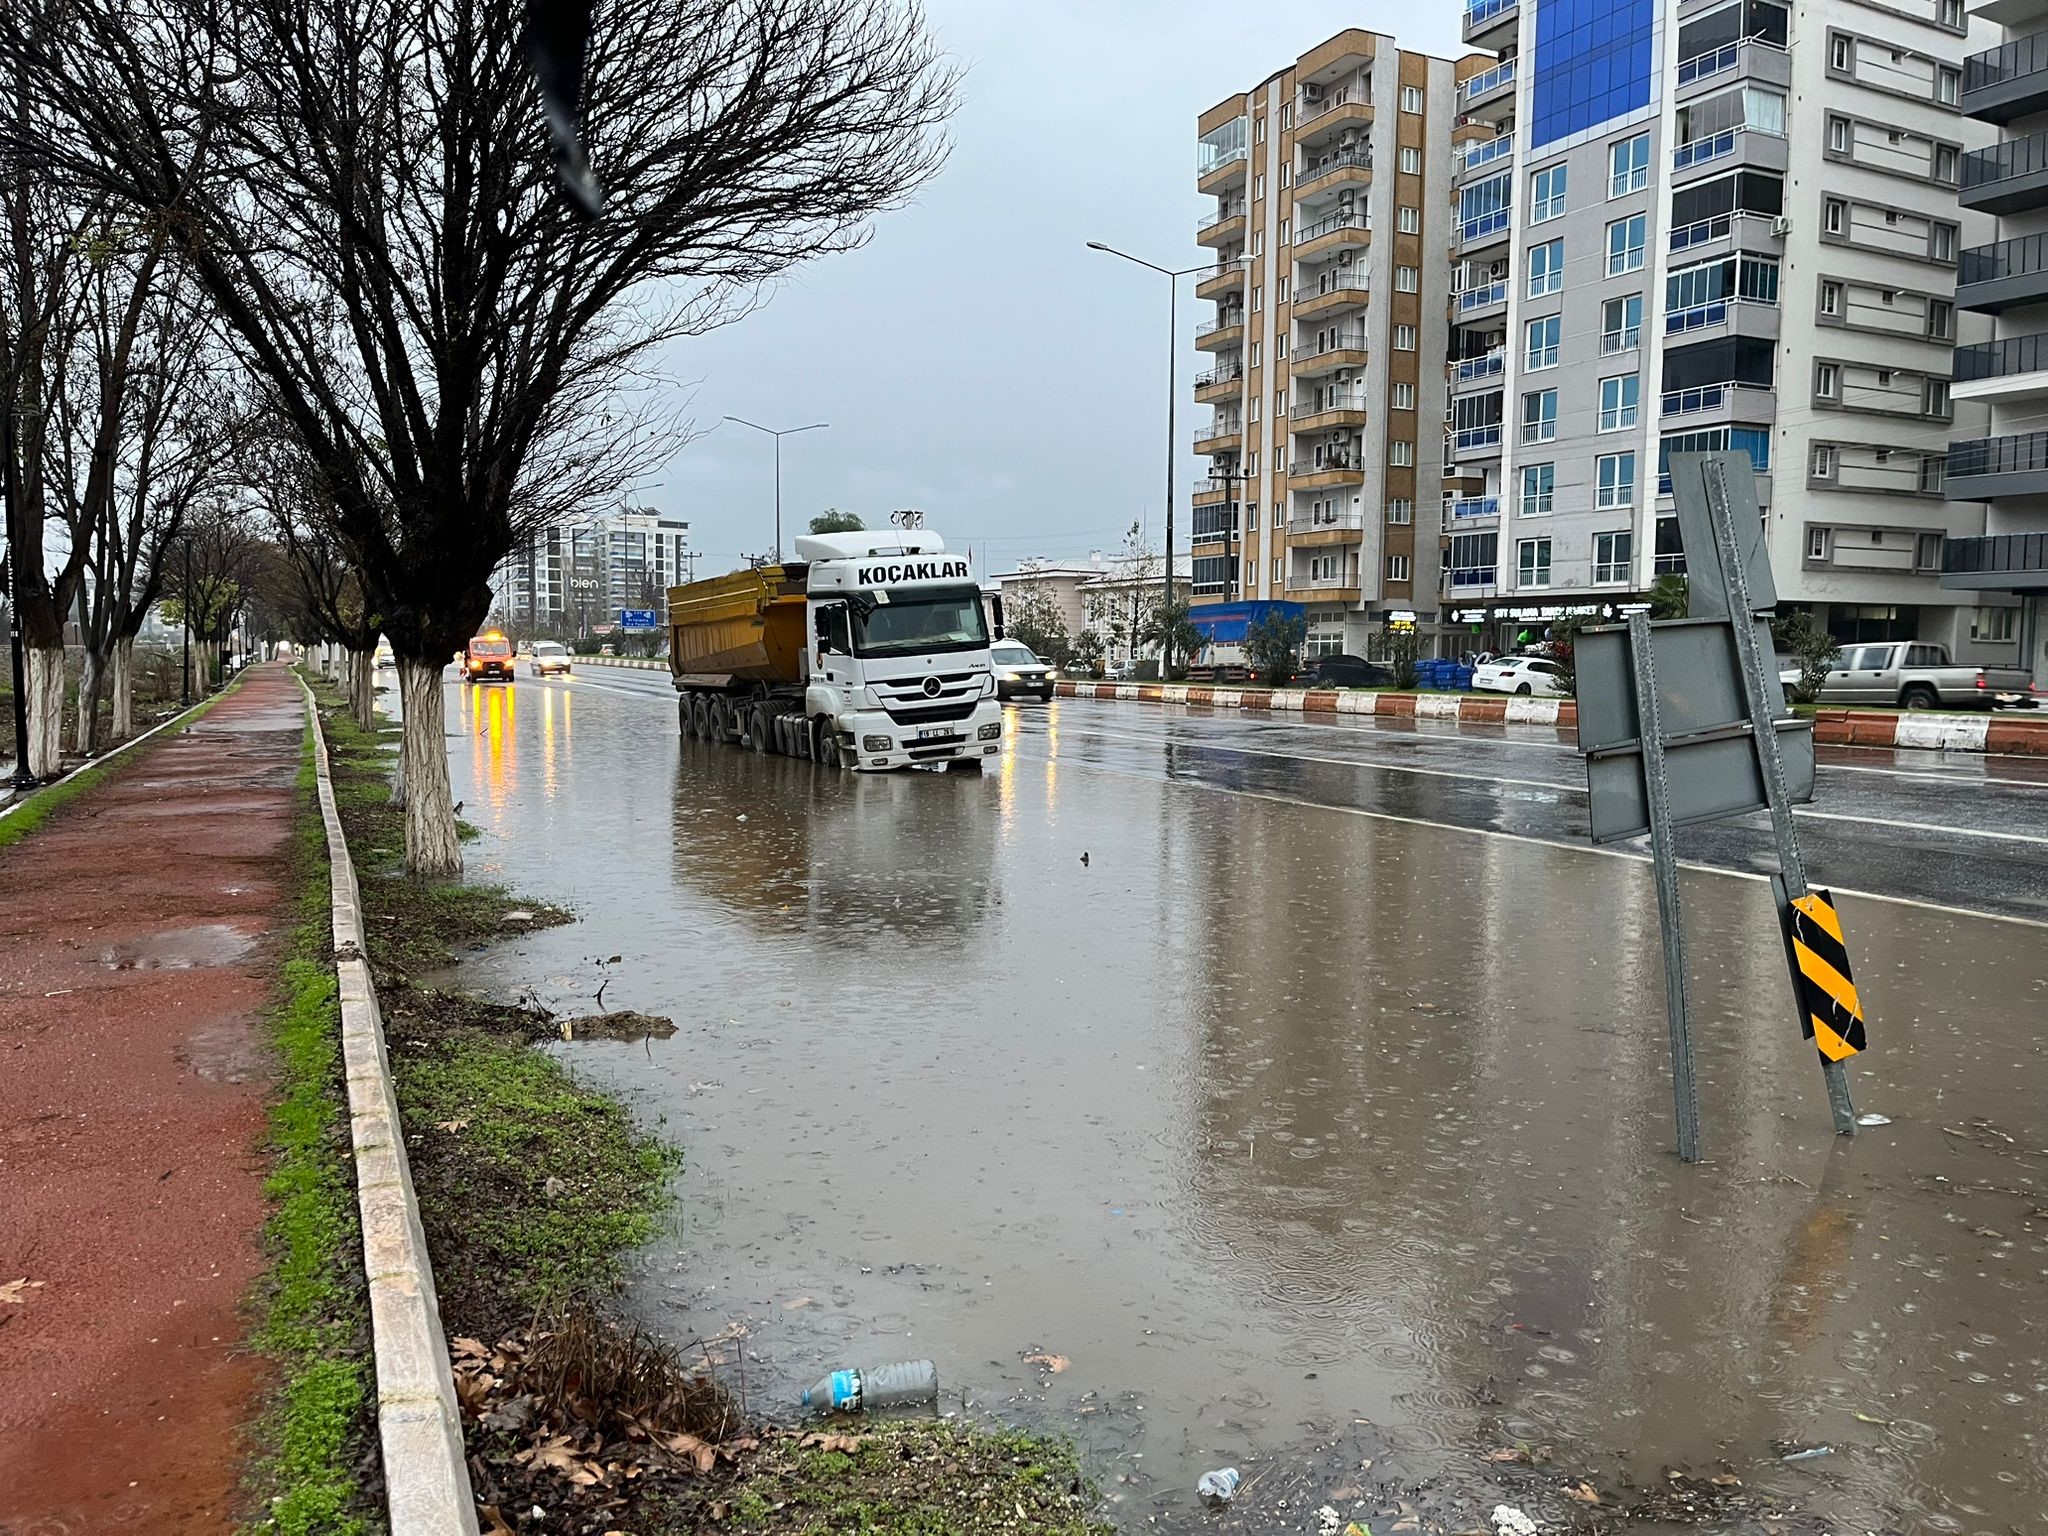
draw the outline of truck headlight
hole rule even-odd
[[[978,727],[977,738],[982,741],[992,741],[1000,739],[1002,732],[1002,726],[1000,722],[992,722]]]
[[[863,737],[862,749],[872,753],[886,753],[892,748],[892,740],[888,735],[870,734]]]

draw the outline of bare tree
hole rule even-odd
[[[33,76],[52,117],[47,134],[13,145],[77,184],[164,219],[243,357],[328,483],[338,534],[399,658],[404,704],[408,866],[432,874],[460,869],[443,734],[442,668],[488,611],[491,572],[520,540],[569,508],[616,500],[655,449],[617,408],[651,347],[743,315],[761,285],[805,258],[858,246],[873,212],[899,203],[937,170],[954,86],[915,9],[876,0],[613,0],[595,13],[583,104],[586,133],[610,200],[603,219],[579,223],[554,192],[520,34],[520,7],[487,0],[17,0],[36,23],[0,31],[0,69]]]
[[[293,639],[305,644],[327,643],[340,647],[345,656],[345,689],[353,718],[365,731],[375,727],[374,654],[379,632],[361,583],[334,528],[333,507],[318,476],[291,444],[280,444],[267,455],[258,493],[269,513],[279,556],[268,568],[268,602],[288,621]]]
[[[215,498],[193,509],[179,535],[177,551],[167,566],[164,582],[166,596],[176,604],[181,620],[191,625],[203,686],[212,687],[225,681],[226,648],[237,618],[250,594],[268,546],[259,538],[255,521],[248,508],[227,498]]]

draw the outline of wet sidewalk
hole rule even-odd
[[[258,666],[190,730],[146,746],[111,777],[0,858],[0,1531],[211,1533],[233,1528],[242,1439],[261,1385],[258,1364],[239,1352],[243,1301],[260,1270],[268,1067],[261,1020],[273,997],[274,947],[293,917],[288,865],[303,725],[301,688],[283,665]]]

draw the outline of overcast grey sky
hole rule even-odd
[[[928,524],[999,572],[1032,554],[1060,558],[1115,548],[1134,517],[1158,540],[1165,494],[1166,280],[1085,247],[1096,238],[1168,267],[1193,266],[1205,256],[1192,237],[1208,201],[1194,191],[1195,116],[1229,93],[1246,89],[1346,25],[1397,33],[1403,46],[1453,57],[1460,53],[1458,0],[1362,5],[1303,0],[1281,7],[1207,0],[930,0],[930,17],[942,45],[967,70],[949,164],[913,207],[881,217],[867,249],[800,268],[755,315],[671,354],[668,369],[695,385],[688,415],[704,430],[729,413],[778,427],[825,420],[831,429],[784,439],[785,541],[819,509],[837,505],[879,525],[894,507],[923,508]],[[700,577],[772,544],[772,443],[765,436],[726,424],[688,444],[638,499],[691,521]],[[1180,362],[1179,438],[1186,444],[1197,411],[1188,381],[1203,359],[1188,349]],[[1202,465],[1188,453],[1179,464],[1177,545],[1185,553],[1188,482]],[[1185,344],[1204,305],[1181,280],[1180,331]]]

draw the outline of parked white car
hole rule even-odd
[[[1474,671],[1473,686],[1475,690],[1521,695],[1558,695],[1560,691],[1555,681],[1561,669],[1557,662],[1538,656],[1509,656],[1483,664]]]

